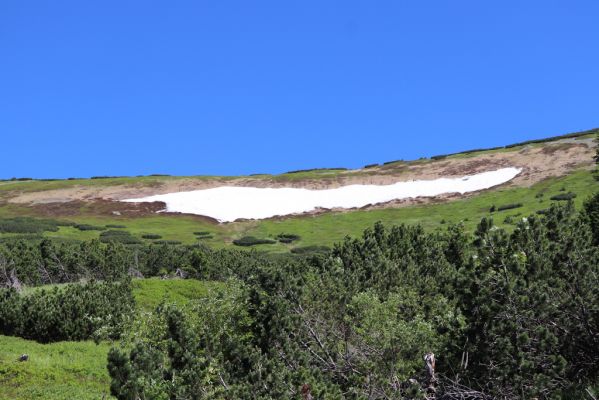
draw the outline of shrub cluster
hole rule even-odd
[[[511,204],[507,204],[499,206],[496,207],[495,205],[491,206],[490,211],[490,212],[501,211],[518,208],[522,207],[524,205],[521,203],[509,203]]]
[[[550,197],[551,200],[560,201],[565,201],[574,199],[577,196],[576,193],[572,192],[567,192],[569,193],[561,193]]]
[[[96,226],[88,224],[75,224],[74,227],[79,230],[82,231],[103,231],[107,228],[100,226]]]
[[[239,239],[233,240],[233,244],[237,246],[252,246],[262,244],[272,244],[276,243],[276,241],[271,239],[255,238],[257,237],[249,236],[245,236]]]
[[[282,233],[278,235],[277,234],[276,239],[281,243],[283,243],[288,244],[301,239],[300,235],[294,234]]]
[[[140,244],[141,242],[139,239],[131,235],[128,231],[116,230],[109,230],[103,231],[100,235],[100,241],[104,243],[108,243],[113,242],[124,244]]]
[[[200,240],[204,239],[212,239],[213,237],[213,235],[208,231],[197,231],[193,234],[197,237],[195,238]]]
[[[134,301],[131,291],[130,281],[126,280],[118,283],[103,283],[91,282],[84,284],[70,284],[64,287],[55,287],[49,290],[40,289],[28,294],[21,295],[13,289],[0,289],[0,333],[34,340],[44,343],[67,340],[85,340],[90,338],[101,330],[103,336],[115,339],[119,337],[123,327],[123,320],[133,312]]]
[[[144,239],[152,239],[150,240],[161,239],[162,237],[162,236],[158,234],[143,234],[141,237]]]
[[[70,223],[47,219],[41,219],[26,217],[15,217],[13,218],[8,218],[0,219],[0,232],[7,233],[41,233],[45,231],[52,232],[58,231],[59,227]]]
[[[153,242],[154,244],[179,245],[183,242],[175,240],[155,240],[157,241]]]

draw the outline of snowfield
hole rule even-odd
[[[389,185],[350,185],[332,189],[316,190],[293,188],[265,188],[225,186],[209,189],[180,192],[123,200],[127,202],[148,202],[161,201],[166,203],[166,211],[194,214],[208,216],[223,222],[230,222],[240,218],[249,219],[260,219],[312,211],[318,208],[354,208],[399,199],[412,198],[422,196],[434,196],[449,193],[465,193],[489,188],[510,181],[522,171],[518,168],[505,168],[458,178],[446,178],[400,182]]]

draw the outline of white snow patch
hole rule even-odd
[[[166,203],[166,211],[196,214],[212,217],[222,222],[233,221],[240,218],[251,219],[261,219],[277,216],[307,212],[319,208],[354,208],[399,199],[412,198],[422,196],[433,196],[449,193],[465,193],[489,188],[510,181],[522,171],[518,168],[504,168],[498,170],[485,172],[459,178],[446,178],[400,182],[388,185],[350,185],[332,189],[314,190],[295,188],[266,188],[222,186],[216,188],[174,193],[124,200],[128,202],[148,202],[161,201]]]

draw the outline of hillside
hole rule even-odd
[[[124,399],[201,398],[268,399],[343,398],[459,400],[582,398],[599,392],[599,371],[595,365],[599,346],[599,198],[597,178],[596,130],[494,149],[473,151],[407,162],[396,162],[355,170],[312,170],[272,176],[232,177],[165,177],[99,178],[80,180],[8,180],[0,185],[0,399]],[[207,216],[164,212],[165,202],[122,202],[131,195],[169,193],[213,185],[330,188],[414,179],[422,182],[471,183],[490,170],[509,167],[518,172],[503,183],[482,190],[385,202],[356,209],[321,209],[298,215],[221,223]]]
[[[217,247],[230,245],[234,240],[247,236],[271,240],[277,243],[257,245],[262,251],[285,252],[292,248],[319,245],[330,245],[348,235],[355,235],[378,220],[390,224],[419,223],[429,230],[437,229],[445,223],[462,222],[470,229],[481,216],[489,215],[490,208],[521,203],[519,208],[493,213],[495,222],[502,226],[508,226],[520,216],[548,208],[552,196],[570,192],[576,193],[575,203],[579,205],[592,191],[590,170],[594,164],[596,130],[592,130],[492,149],[470,151],[410,161],[392,161],[355,170],[337,168],[296,171],[278,175],[259,175],[235,177],[201,176],[184,177],[164,176],[122,177],[95,177],[90,179],[40,180],[16,179],[0,182],[0,218],[28,217],[48,219],[55,222],[50,229],[28,227],[22,233],[72,240],[86,240],[100,237],[103,230],[117,229],[129,232],[136,240],[149,241],[163,240],[190,244],[199,241]],[[236,187],[329,189],[353,185],[387,185],[392,183],[443,178],[457,178],[503,167],[518,167],[523,171],[509,182],[490,189],[470,193],[411,198],[367,205],[358,209],[317,209],[307,213],[256,220],[242,220],[221,224],[206,216],[165,212],[163,203],[127,203],[120,201],[129,198],[228,186]],[[19,228],[4,228],[0,225],[0,238],[19,235]],[[291,243],[278,243],[276,237],[281,234],[295,235],[301,238]]]

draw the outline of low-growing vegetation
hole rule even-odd
[[[494,205],[490,208],[490,212],[498,212],[513,209],[523,207],[523,204],[521,203],[513,203],[509,204],[506,204],[498,206],[497,207]]]
[[[22,337],[44,343],[68,340],[85,340],[93,337],[118,338],[122,332],[124,320],[131,315],[133,308],[133,300],[129,284],[127,280],[115,283],[101,283],[91,282],[83,285],[75,284],[63,286],[54,286],[51,290],[41,289],[25,294],[19,294],[15,288],[0,289],[0,334]]]
[[[281,243],[289,244],[290,243],[300,240],[301,238],[299,235],[295,234],[281,233],[276,236],[276,239]]]
[[[252,236],[245,236],[241,238],[233,240],[233,244],[237,246],[251,246],[263,244],[272,244],[276,243],[276,241],[271,239],[257,238]]]
[[[566,201],[574,199],[577,196],[576,193],[570,192],[566,193],[561,193],[550,197],[551,200],[560,201]]]
[[[0,232],[7,233],[31,233],[54,232],[58,231],[60,226],[68,225],[67,223],[49,219],[41,219],[26,217],[16,217],[12,218],[6,218],[0,219]]]
[[[161,239],[162,237],[161,235],[157,234],[143,234],[141,237],[144,239],[151,239],[149,240]]]
[[[106,230],[106,227],[102,226],[96,226],[88,224],[77,224],[73,226],[80,231],[102,231]]]
[[[112,242],[124,244],[128,245],[133,244],[138,244],[142,242],[139,239],[131,235],[128,231],[118,230],[109,230],[100,233],[100,241],[104,243],[108,243]]]

